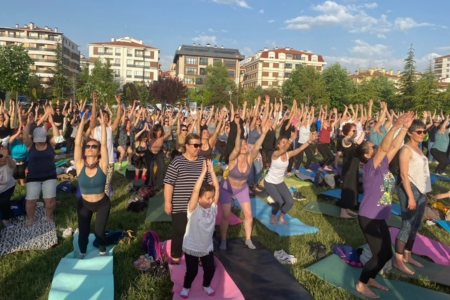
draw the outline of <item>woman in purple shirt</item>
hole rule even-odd
[[[405,138],[407,131],[413,120],[414,113],[410,112],[399,117],[385,137],[378,148],[371,142],[364,142],[356,148],[356,155],[364,165],[363,170],[364,197],[360,207],[358,219],[360,227],[366,239],[372,253],[372,258],[365,264],[355,289],[369,299],[380,298],[369,287],[374,287],[384,291],[388,291],[388,288],[378,283],[375,278],[378,273],[383,267],[392,257],[391,239],[389,230],[386,221],[391,215],[392,192],[395,182],[394,176],[389,171],[389,163],[394,157],[399,150]],[[394,140],[394,136],[398,132],[397,136]]]

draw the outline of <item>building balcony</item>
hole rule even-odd
[[[127,53],[128,58],[129,57],[132,57],[133,55],[134,54]]]
[[[111,66],[116,67],[120,67],[121,66],[120,62],[119,64],[113,63],[112,62]]]
[[[126,78],[132,78],[132,75],[126,75]]]
[[[117,53],[116,51],[115,56],[121,56],[121,53]]]

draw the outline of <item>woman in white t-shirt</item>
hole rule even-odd
[[[195,185],[189,202],[187,215],[188,221],[183,241],[182,249],[185,254],[186,268],[186,272],[183,287],[180,296],[185,299],[188,298],[191,286],[197,274],[199,260],[201,261],[204,273],[203,280],[203,290],[210,296],[214,296],[215,292],[210,285],[214,275],[215,269],[212,238],[215,227],[215,223],[218,210],[217,203],[219,199],[219,183],[214,171],[212,161],[203,161],[203,167],[202,172]],[[207,172],[211,174],[212,185],[205,181],[205,177]]]
[[[310,129],[312,123],[314,119],[314,110],[312,107],[312,113],[306,117],[304,117],[302,121],[298,127],[298,136],[299,134],[298,143],[298,147],[300,147],[308,142],[310,139],[311,134]],[[303,153],[307,154],[306,155],[306,163],[303,164],[306,170],[311,172],[310,167],[313,157],[313,153],[309,147],[303,151],[295,157],[295,164],[294,168],[296,173],[299,173],[300,166],[303,161]]]
[[[15,180],[13,176],[13,171],[16,166],[15,161],[11,158],[9,148],[1,146],[0,149],[0,212],[2,213],[3,221],[4,226],[9,229],[14,227],[10,220],[14,216],[13,212],[11,208],[11,198],[14,192],[15,188]]]

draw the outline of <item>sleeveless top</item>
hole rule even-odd
[[[239,181],[247,180],[249,178],[251,170],[251,167],[247,160],[247,170],[243,173],[240,172],[238,166],[238,161],[235,166],[232,170],[229,171],[229,172],[228,176],[234,180]]]
[[[138,141],[139,145],[135,147],[135,150],[136,154],[144,154],[146,152],[147,148],[147,146],[141,146],[140,141],[139,143]]]
[[[218,139],[223,142],[227,142],[228,138],[228,134],[226,133],[221,134],[223,135],[219,135]]]
[[[208,160],[212,158],[213,151],[212,147],[208,145],[209,148],[206,150],[202,150],[200,147],[199,156],[203,156],[204,157]]]
[[[101,168],[97,165],[97,173],[92,177],[88,176],[85,171],[86,167],[84,166],[78,178],[78,183],[81,193],[85,195],[93,195],[100,194],[104,193],[106,181],[107,177]]]
[[[284,182],[284,174],[288,166],[289,162],[289,155],[287,151],[286,153],[286,158],[287,156],[286,162],[282,161],[282,156],[281,156],[276,159],[272,159],[271,165],[269,170],[265,178],[265,181],[272,184],[279,184],[283,182]]]
[[[37,150],[34,142],[29,151],[29,161],[27,178],[27,182],[31,182],[44,181],[52,179],[57,179],[56,168],[55,161],[54,163],[55,152],[53,148],[50,143],[47,143],[47,148],[42,151]]]
[[[412,151],[413,155],[409,162],[408,179],[409,177],[410,182],[414,184],[420,192],[420,193],[425,194],[431,191],[431,184],[429,168],[428,160],[426,156],[422,154],[422,155],[413,150],[412,148],[407,145],[402,146],[407,147]]]
[[[250,131],[248,135],[248,141],[247,139],[248,144],[250,144],[254,145],[260,137],[261,136],[261,132],[260,134],[255,126],[255,129]]]
[[[169,133],[169,132],[172,130],[170,126],[164,125],[163,128],[165,134]],[[167,141],[171,141],[172,139],[172,135],[171,135],[165,140]]]
[[[213,134],[215,132],[216,128],[216,124],[214,123],[212,124],[210,123],[207,128],[210,134]]]

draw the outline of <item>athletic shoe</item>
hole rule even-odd
[[[293,264],[297,263],[297,259],[292,255],[290,255],[287,253],[282,249],[283,250],[276,251],[274,252],[274,256],[280,263],[285,264]]]
[[[208,295],[209,296],[211,297],[215,295],[215,293],[214,288],[213,290],[210,286],[208,287],[203,287],[204,290]]]
[[[69,227],[69,228],[64,229],[62,236],[63,238],[67,238],[71,237],[73,233],[73,229]]]
[[[444,172],[439,175],[443,176],[447,176],[448,175]]]
[[[134,180],[137,181],[141,178],[139,176],[135,176]]]
[[[294,193],[293,198],[298,201],[303,201],[307,199],[300,191],[298,191]]]
[[[119,165],[118,170],[121,171],[122,169],[122,163],[119,163]]]
[[[432,220],[427,220],[426,223],[428,226],[432,226],[437,224]]]
[[[189,295],[190,289],[183,288],[181,292],[180,293],[181,298],[186,299],[188,299]]]
[[[145,181],[147,180],[147,177],[144,175],[140,178]]]
[[[3,223],[6,229],[11,229],[15,227],[16,226],[12,223],[8,221],[9,222],[5,222]]]

